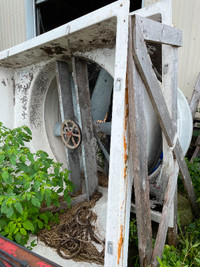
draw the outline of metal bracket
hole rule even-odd
[[[113,254],[113,242],[109,241],[108,242],[107,250],[108,254]]]

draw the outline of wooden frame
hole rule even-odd
[[[170,112],[155,73],[152,68],[152,64],[145,45],[145,41],[149,40],[158,43],[172,45],[173,49],[181,45],[181,32],[171,27],[167,27],[157,22],[150,22],[149,19],[140,17],[136,15],[131,18],[130,26],[128,74],[129,96],[129,121],[130,133],[134,133],[132,137],[130,134],[130,151],[133,162],[134,185],[136,202],[136,211],[138,230],[140,261],[140,266],[158,266],[157,257],[161,258],[165,242],[170,216],[170,212],[173,203],[177,185],[178,165],[180,169],[181,177],[191,203],[194,212],[198,212],[198,207],[196,202],[196,198],[182,150],[179,141],[176,131],[176,112],[170,116]],[[139,118],[143,118],[143,108],[144,104],[142,100],[143,90],[146,88],[154,108],[168,146],[173,155],[172,160],[173,171],[166,173],[168,181],[165,193],[164,204],[154,249],[152,255],[152,249],[151,230],[149,227],[151,224],[149,195],[149,189],[147,171],[147,161],[145,157],[145,138],[144,134],[145,130],[143,124],[137,122]],[[158,34],[162,35],[163,30],[165,33],[164,38]],[[145,210],[145,212],[141,214],[141,210]],[[172,103],[172,108],[176,108]],[[174,80],[172,84],[176,83]]]

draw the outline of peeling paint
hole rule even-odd
[[[124,226],[120,225],[120,237],[118,243],[118,256],[117,261],[118,265],[121,257],[121,255],[122,247],[124,239],[123,236],[123,227]]]

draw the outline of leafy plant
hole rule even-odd
[[[139,262],[138,247],[138,239],[137,230],[136,219],[134,218],[132,218],[130,222],[129,240],[129,253],[128,266],[136,267],[140,266]]]
[[[193,184],[195,191],[196,194],[199,199],[200,197],[200,185],[199,187],[200,183],[200,157],[198,158],[196,158],[192,161],[194,162],[189,162],[187,158],[186,159],[187,164],[188,168]]]
[[[0,122],[0,234],[22,245],[27,243],[29,233],[37,233],[39,229],[50,228],[49,223],[53,221],[58,222],[58,215],[54,215],[50,212],[41,213],[40,210],[41,206],[45,203],[48,207],[52,204],[58,207],[60,205],[58,200],[59,194],[64,193],[64,199],[70,204],[71,199],[69,193],[69,192],[73,190],[73,184],[68,178],[69,171],[67,169],[63,170],[61,164],[50,159],[47,153],[40,150],[33,154],[25,144],[32,139],[30,129],[26,126],[19,127],[12,130],[7,128]]]
[[[184,231],[184,233],[179,224],[179,243],[177,248],[172,247],[174,246],[165,245],[163,254],[162,259],[158,259],[159,262],[161,267],[180,267],[199,266],[200,264],[200,220],[196,220],[193,224],[192,222],[188,227],[185,227]]]
[[[129,241],[132,242],[134,242],[138,247],[138,241],[137,230],[136,219],[133,218],[130,222],[130,226],[129,237]]]

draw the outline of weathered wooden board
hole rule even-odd
[[[151,263],[152,266],[157,266],[158,264],[157,257],[162,258],[162,255],[166,238],[169,222],[170,218],[169,214],[173,203],[177,185],[178,170],[179,171],[177,163],[175,162],[174,170],[171,173],[166,190],[162,212],[161,218],[155,244]]]
[[[144,82],[148,92],[150,98],[156,113],[160,124],[169,146],[173,146],[173,142],[175,137],[175,130],[171,122],[170,114],[168,109],[155,73],[152,68],[152,64],[150,60],[142,33],[139,25],[136,20],[132,25],[135,25],[134,30],[134,37],[133,41],[134,53],[133,53],[135,61],[141,76]]]
[[[173,205],[175,207],[171,207],[174,209],[173,214],[173,227],[170,227],[169,225],[167,237],[168,241],[168,244],[172,246],[176,247],[178,239],[177,238],[178,233],[177,216],[178,215],[177,210],[177,185],[176,188]]]
[[[145,18],[137,15],[136,18],[136,23],[141,29],[143,36],[146,41],[150,41],[154,42],[159,43],[176,46],[182,46],[182,31],[178,29],[176,29],[172,27],[155,21],[151,19]]]
[[[199,210],[197,202],[196,203],[197,199],[194,190],[194,189],[190,176],[188,169],[180,143],[178,139],[177,140],[177,141],[173,151],[173,153],[177,160],[180,168],[180,173],[183,184],[188,196],[188,198],[190,201],[191,206],[194,213],[197,214],[198,214]]]
[[[196,83],[192,96],[190,102],[190,107],[192,114],[193,119],[194,119],[196,112],[200,99],[200,73],[199,73]]]
[[[196,147],[194,152],[190,160],[191,163],[196,157],[198,157],[200,150],[200,136],[198,136],[196,142],[195,143],[195,147]]]
[[[132,168],[131,173],[133,173],[134,181],[135,204],[136,212],[138,235],[138,244],[140,259],[140,266],[147,266],[150,264],[152,251],[152,240],[151,217],[150,209],[149,188],[148,172],[147,161],[147,145],[146,128],[144,110],[144,91],[146,89],[133,61],[132,41],[131,24],[130,27],[129,43],[128,64],[128,90],[129,112],[129,127],[130,137],[129,135],[130,148],[129,155],[131,156],[133,165]]]
[[[84,61],[79,59],[73,58],[72,60],[73,72],[73,76],[75,88],[79,118],[79,123],[81,127],[82,133],[82,146],[81,144],[83,166],[87,193],[88,197],[92,195],[96,190],[98,185],[97,171],[96,162],[96,155],[94,138],[93,129],[93,124],[91,111],[89,85],[88,80],[87,63]]]
[[[185,162],[183,153],[178,139],[175,132],[176,128],[172,121],[170,116],[169,111],[164,98],[159,84],[155,74],[151,66],[151,62],[149,57],[147,51],[141,30],[138,24],[133,19],[134,31],[133,47],[134,51],[133,54],[137,67],[145,85],[153,105],[163,132],[168,144],[172,149],[174,154],[177,159],[180,169],[182,180],[188,194],[188,199],[189,197],[191,203],[194,210],[198,211],[198,206],[196,203],[196,198],[192,184],[190,176],[188,170],[186,173],[187,166]]]
[[[57,61],[56,64],[56,74],[58,93],[59,102],[61,118],[62,122],[64,122],[64,120],[69,119],[73,120],[75,119],[74,114],[74,110],[72,98],[72,92],[70,83],[71,75],[68,64],[66,63]],[[75,192],[79,190],[81,186],[81,176],[80,169],[79,154],[77,149],[73,150],[71,150],[66,147],[65,146],[67,164],[70,171],[73,171],[69,174],[70,176],[69,177],[74,184],[76,188],[75,187]]]

